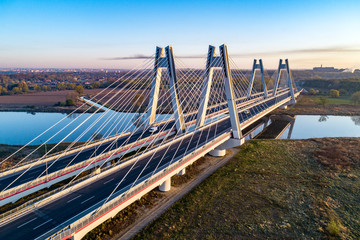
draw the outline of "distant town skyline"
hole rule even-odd
[[[159,1],[86,1],[82,0],[46,1],[5,0],[0,2],[0,68],[106,68],[110,69],[133,68],[145,59],[127,59],[138,56],[152,56],[156,46],[173,45],[175,53],[189,67],[202,68],[205,63],[205,56],[209,45],[219,46],[224,43],[228,45],[229,54],[240,68],[250,68],[253,58],[263,58],[265,68],[275,68],[279,58],[288,58],[293,69],[310,69],[320,65],[338,68],[360,68],[360,33],[357,28],[360,21],[360,2],[355,0],[335,1],[218,1],[179,1],[175,2]]]

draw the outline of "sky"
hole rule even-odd
[[[322,65],[343,68],[360,68],[360,1],[356,0],[278,1],[263,0],[251,1],[214,1],[210,0],[172,1],[134,1],[54,0],[40,1],[0,0],[0,68],[16,67],[29,68],[132,68],[142,64],[143,59],[130,60],[121,58],[137,56],[153,56],[156,46],[172,45],[176,56],[188,67],[205,67],[205,58],[180,58],[186,56],[197,57],[206,55],[209,45],[218,46],[227,43],[229,55],[240,68],[250,68],[254,58],[263,58],[264,68],[276,68],[279,58],[288,58],[292,68],[304,69]]]

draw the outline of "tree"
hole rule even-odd
[[[58,83],[56,86],[57,89],[60,90],[65,90],[66,88],[66,87],[65,83]]]
[[[344,89],[340,89],[339,92],[340,92],[340,96],[343,96],[347,95],[347,91]]]
[[[65,105],[68,106],[74,106],[75,105],[75,101],[72,99],[66,99],[66,101]]]
[[[74,90],[76,90],[74,91],[78,93],[78,95],[80,95],[84,92],[84,88],[82,86],[78,85],[79,86],[76,86]]]
[[[33,88],[34,88],[35,91],[41,91],[41,87],[35,84]]]
[[[315,95],[316,94],[316,90],[312,88],[309,90],[309,91],[311,95]]]
[[[351,97],[351,99],[355,105],[356,105],[360,104],[360,91],[356,91],[358,92],[353,93]]]
[[[336,98],[340,96],[340,94],[338,90],[332,89],[330,91],[330,96],[334,98]]]
[[[325,107],[325,106],[328,102],[328,98],[323,96],[319,98],[319,101],[322,106]]]
[[[5,95],[3,94],[7,94],[7,88],[3,87],[0,86],[0,94]]]
[[[49,88],[45,85],[42,86],[42,91],[47,91],[48,89]]]
[[[14,87],[11,92],[13,93],[11,94],[17,94],[22,92],[22,89],[18,87]]]

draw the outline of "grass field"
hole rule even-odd
[[[320,101],[320,96],[305,95],[301,95],[298,100],[295,106],[289,110],[282,110],[278,109],[273,112],[276,113],[288,113],[297,115],[301,114],[305,114],[305,115],[309,114],[316,115],[322,114],[327,115],[337,115],[350,116],[359,115],[360,111],[360,105],[354,105],[351,100],[349,96],[334,98],[326,97],[327,101],[324,107]]]
[[[345,96],[336,98],[327,97],[328,101],[328,104],[332,104],[345,105],[353,105],[353,101],[352,103],[350,96]],[[319,103],[320,101],[320,97],[316,96],[310,96],[308,97],[312,99],[316,102]]]
[[[137,235],[133,239],[360,239],[360,233],[360,167],[360,161],[358,157],[360,153],[360,139],[315,139],[313,140],[281,140],[277,141],[265,140],[249,142],[242,146],[240,152],[225,166],[217,171],[194,190],[175,204],[170,209]]]

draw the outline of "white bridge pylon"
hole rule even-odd
[[[229,59],[227,50],[227,46],[225,44],[220,46],[220,56],[215,56],[216,47],[210,45],[209,48],[207,58],[206,67],[201,95],[200,104],[199,110],[197,115],[196,126],[198,128],[203,126],[205,121],[206,113],[208,105],[210,91],[212,83],[213,75],[214,68],[222,68],[224,78],[226,98],[229,111],[230,118],[233,135],[233,138],[237,139],[241,139],[242,135],[240,127],[240,124],[235,101],[232,77],[230,72]]]
[[[259,59],[259,63],[258,64],[256,59],[254,59],[254,60],[251,77],[249,86],[247,92],[247,97],[250,97],[252,92],[254,82],[256,71],[256,70],[260,70],[261,77],[263,88],[264,93],[264,97],[267,98],[268,94],[267,93],[267,89],[265,80],[264,71],[262,60],[263,59]]]
[[[156,113],[159,95],[160,86],[161,82],[161,72],[163,68],[167,68],[169,77],[169,81],[172,105],[172,109],[174,113],[175,121],[176,125],[176,129],[178,133],[185,133],[186,129],[183,112],[179,100],[177,90],[177,79],[174,58],[173,50],[171,46],[167,46],[165,49],[166,56],[164,56],[164,49],[159,47],[156,48],[155,60],[154,65],[154,73],[152,81],[148,108],[147,115],[147,125],[149,126],[153,124],[155,120]]]
[[[290,71],[288,59],[285,59],[285,64],[283,64],[283,60],[281,59],[280,58],[276,79],[274,85],[273,96],[275,96],[279,87],[279,84],[282,71],[284,71],[284,69],[287,73],[287,76],[288,86],[290,90],[291,98],[291,103],[295,103],[296,100],[294,94],[294,87],[296,86],[293,86],[292,76]]]

